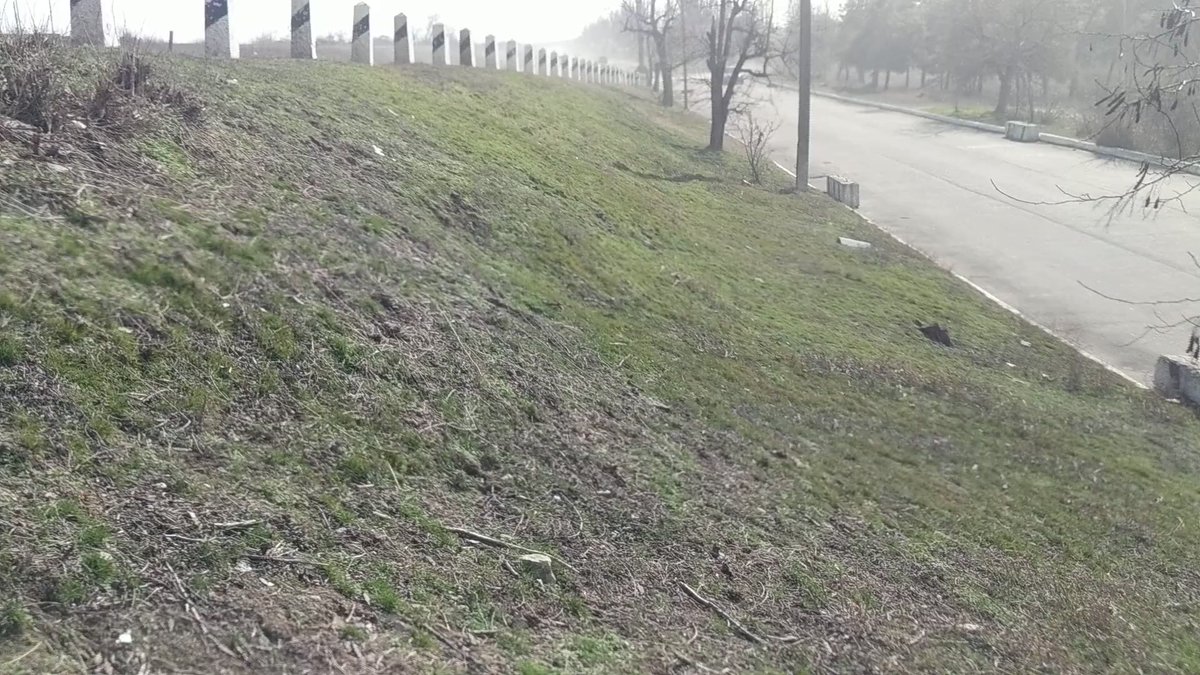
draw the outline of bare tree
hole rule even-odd
[[[660,81],[662,90],[661,101],[664,107],[674,106],[673,65],[668,46],[668,35],[679,14],[679,0],[623,0],[622,9],[625,19],[625,31],[637,33],[649,39],[653,44],[654,49],[653,62],[656,69],[655,76]]]
[[[1157,209],[1198,188],[1193,180],[1169,189],[1169,178],[1176,173],[1196,173],[1200,163],[1200,53],[1192,37],[1200,23],[1200,0],[1167,0],[1153,27],[1145,31],[1120,35],[1119,62],[1125,76],[1103,87],[1104,93],[1097,103],[1109,126],[1125,126],[1137,133],[1140,148],[1162,157],[1157,168],[1144,163],[1132,187],[1124,194],[1070,196],[1090,201],[1109,200],[1118,208]]]
[[[767,78],[771,49],[772,3],[768,0],[713,0],[713,13],[711,27],[707,34],[707,63],[711,93],[711,123],[708,150],[723,151],[727,125],[739,86],[747,77]]]
[[[770,161],[770,141],[779,128],[779,124],[775,122],[764,122],[755,118],[751,109],[739,115],[738,131],[740,140],[744,147],[745,154],[754,184],[760,184]]]

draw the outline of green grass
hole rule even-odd
[[[657,109],[645,96],[500,73],[243,60],[229,63],[154,61],[154,80],[204,104],[198,122],[172,98],[129,103],[146,111],[132,128],[91,128],[114,152],[110,159],[66,158],[67,175],[2,144],[0,154],[16,157],[0,185],[0,235],[0,515],[0,580],[13,609],[0,616],[0,664],[41,643],[21,664],[31,672],[83,671],[96,625],[144,625],[146,658],[191,670],[325,669],[330,641],[354,641],[365,671],[489,669],[524,672],[662,672],[688,661],[737,672],[853,671],[1190,672],[1200,669],[1194,566],[1199,432],[1194,415],[1137,390],[984,299],[825,198],[782,194],[786,176],[752,188],[737,157],[706,154],[701,122]],[[447,528],[462,528],[557,557],[556,584],[531,583],[517,570],[518,549],[480,544]],[[753,645],[679,590],[686,582],[759,635],[799,639]],[[914,321],[949,324],[958,348],[936,348],[914,330]],[[272,654],[256,648],[265,621],[285,623],[289,649]],[[838,247],[842,234],[875,243],[869,252]],[[208,636],[178,609],[186,601],[202,613]],[[211,644],[244,645],[231,657]]]

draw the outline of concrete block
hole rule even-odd
[[[70,5],[71,40],[73,44],[100,47],[105,46],[105,33],[103,21],[102,0],[71,0]]]
[[[534,61],[534,48],[530,45],[526,45],[524,49],[523,72],[527,74],[534,74],[534,70],[535,66]]]
[[[467,67],[475,67],[475,53],[470,31],[469,29],[462,29],[459,34],[459,65]]]
[[[436,66],[443,66],[447,65],[446,44],[445,24],[435,23],[432,28],[432,63]]]
[[[374,52],[372,42],[369,4],[359,3],[354,6],[353,15],[351,58],[352,62],[361,64],[374,65]]]
[[[398,65],[408,65],[414,63],[414,49],[412,43],[406,14],[402,13],[396,15],[394,19],[394,63]]]
[[[872,243],[867,242],[846,237],[839,237],[838,240],[839,244],[847,248],[862,249],[868,249],[872,248]]]
[[[1154,385],[1155,390],[1164,397],[1172,399],[1178,399],[1194,405],[1200,405],[1200,362],[1187,356],[1162,356],[1158,361],[1155,372]]]
[[[538,51],[538,74],[545,76],[548,75],[548,57],[546,49],[543,48]]]
[[[213,58],[238,58],[239,47],[233,41],[230,29],[228,6],[228,0],[205,0],[205,56]]]
[[[311,22],[311,7],[310,0],[292,0],[291,27],[291,57],[297,59],[311,60],[316,58],[315,44]]]
[[[841,177],[835,176],[827,176],[827,194],[838,202],[849,206],[853,209],[858,209],[860,205],[860,192],[858,184]]]
[[[1038,125],[1015,121],[1010,121],[1006,123],[1005,131],[1005,135],[1008,140],[1031,143],[1040,141],[1040,131]]]
[[[496,50],[496,39],[494,35],[488,35],[485,39],[485,67],[490,70],[496,70],[498,66],[498,60]]]
[[[516,41],[511,40],[507,42],[506,59],[506,69],[509,71],[517,71],[519,63],[518,52],[518,45]]]

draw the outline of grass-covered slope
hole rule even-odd
[[[482,671],[536,673],[702,671],[1193,672],[1199,668],[1197,540],[1197,423],[1192,415],[1129,386],[983,299],[830,202],[747,185],[737,157],[702,154],[703,126],[632,94],[500,73],[268,62],[156,61],[142,95],[113,94],[80,129],[65,117],[36,149],[13,133],[0,139],[0,670],[7,672],[329,672]],[[87,62],[58,80],[62,109],[83,116],[101,66]],[[487,546],[453,527],[554,555],[554,581],[537,580],[514,548]],[[935,347],[913,327],[916,320],[949,324],[957,347]],[[839,248],[838,234],[874,241],[867,252]],[[685,584],[744,627],[743,631],[688,595]]]

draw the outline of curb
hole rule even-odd
[[[1089,152],[1098,156],[1111,158],[1173,170],[1177,172],[1200,176],[1200,166],[1171,158],[1120,148],[1101,146],[1096,143],[1053,134],[1041,133],[1038,141],[1051,145]],[[971,121],[900,106],[844,96],[827,92],[813,90],[812,95],[852,104],[918,117],[942,123],[990,133],[1004,134],[1007,130],[1002,126]]]
[[[1002,126],[967,120],[927,112],[915,109],[849,97],[831,93],[813,90],[812,95],[856,105],[866,106],[888,111],[911,115],[939,122],[990,133],[1004,134],[1006,129]]]

